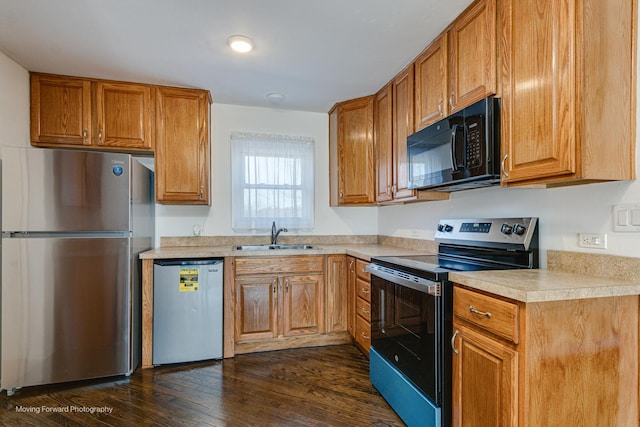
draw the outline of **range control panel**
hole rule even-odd
[[[505,247],[523,250],[528,250],[534,234],[537,230],[538,219],[534,217],[524,217],[520,218],[467,219],[444,219],[439,221],[435,235],[435,240],[439,242],[458,244],[468,244],[476,246],[488,246]]]

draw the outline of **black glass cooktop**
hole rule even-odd
[[[414,275],[436,281],[447,280],[448,273],[452,271],[474,271],[503,269],[524,268],[520,266],[513,265],[512,261],[513,253],[508,254],[504,251],[500,251],[492,257],[486,259],[440,255],[391,256],[379,257],[372,258],[372,262],[392,268],[405,271]]]

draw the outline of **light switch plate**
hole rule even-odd
[[[620,204],[618,205],[614,205],[613,210],[613,230],[616,232],[640,232],[640,204]]]

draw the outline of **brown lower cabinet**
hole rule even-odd
[[[347,333],[346,306],[346,259],[345,255],[333,256],[321,256],[245,257],[235,258],[233,276],[234,307],[233,322],[233,354],[309,346],[350,343],[350,337]]]
[[[324,257],[284,257],[282,258],[239,258],[235,260],[236,310],[236,342],[258,339],[283,337],[324,332],[323,314],[324,310],[323,300],[324,288]]]
[[[351,265],[353,270],[352,277],[350,284],[352,299],[349,304],[352,308],[352,320],[353,330],[352,335],[357,346],[368,356],[371,343],[370,308],[371,295],[370,274],[366,271],[367,261],[353,257],[353,262]]]
[[[616,426],[638,425],[638,343],[639,299],[638,295],[602,298],[525,303],[483,293],[456,285],[454,291],[453,384],[453,426],[485,425],[498,426],[541,426],[545,425]]]

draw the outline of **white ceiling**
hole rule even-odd
[[[209,89],[216,103],[271,107],[265,96],[268,92],[280,92],[287,98],[278,108],[326,113],[335,102],[374,93],[406,65],[469,4],[471,0],[288,0],[0,0],[0,50],[30,71]],[[255,51],[242,55],[230,51],[225,40],[234,34],[244,34],[254,39]]]

